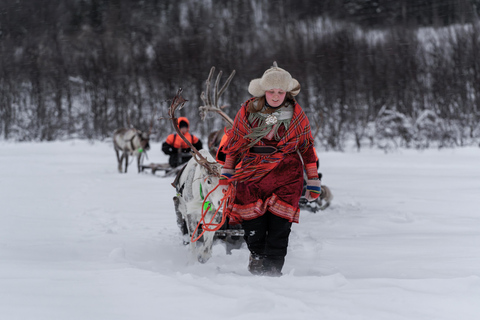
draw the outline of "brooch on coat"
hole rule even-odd
[[[278,120],[277,117],[271,114],[270,115],[266,117],[265,122],[268,125],[272,125],[276,124]]]

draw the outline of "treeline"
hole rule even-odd
[[[163,139],[172,129],[166,117],[167,99],[172,98],[179,87],[184,88],[184,97],[189,100],[182,115],[190,117],[194,132],[203,136],[222,125],[218,116],[201,123],[196,107],[201,105],[200,94],[211,66],[224,71],[223,81],[234,68],[238,72],[221,102],[231,106],[225,110],[233,117],[241,104],[248,96],[247,87],[250,80],[259,76],[275,61],[299,80],[303,88],[298,100],[308,113],[318,142],[323,148],[341,150],[353,137],[359,148],[368,145],[390,148],[398,145],[411,147],[450,146],[478,143],[480,136],[479,86],[480,82],[480,26],[477,22],[475,2],[458,0],[446,1],[414,1],[424,4],[425,17],[412,10],[411,1],[390,1],[391,7],[401,6],[400,15],[381,17],[381,13],[394,12],[383,5],[374,16],[369,12],[376,1],[296,1],[282,0],[232,1],[156,0],[143,1],[111,0],[27,0],[3,0],[0,5],[0,130],[4,139],[27,140],[53,140],[66,137],[107,138],[116,128],[130,124],[146,130],[153,119],[157,139]],[[432,3],[441,3],[451,9],[446,17],[439,5],[428,11]],[[358,21],[361,12],[370,19]]]

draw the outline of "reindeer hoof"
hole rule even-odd
[[[199,256],[198,258],[198,262],[202,263],[203,264],[207,262],[208,260],[208,258],[206,258]]]

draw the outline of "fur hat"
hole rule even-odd
[[[262,78],[252,80],[249,85],[248,92],[252,95],[256,97],[264,96],[266,91],[277,88],[290,92],[292,96],[296,96],[300,91],[300,86],[299,82],[290,75],[290,73],[283,69],[278,67],[277,63],[275,61],[272,67],[264,72]]]

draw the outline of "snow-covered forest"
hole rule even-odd
[[[343,150],[346,142],[355,139],[358,148],[373,146],[389,149],[399,146],[418,148],[471,145],[480,143],[479,89],[480,85],[480,25],[477,17],[479,1],[456,0],[428,1],[386,1],[381,4],[372,0],[316,1],[266,1],[188,1],[64,0],[60,1],[6,0],[0,3],[0,131],[4,140],[52,140],[68,137],[103,139],[110,136],[114,129],[129,124],[145,130],[153,117],[157,141],[163,139],[172,130],[165,118],[166,100],[171,99],[179,87],[184,89],[190,110],[185,110],[193,122],[193,130],[203,136],[222,125],[218,118],[201,122],[194,111],[200,103],[200,95],[211,65],[227,74],[235,69],[237,73],[222,102],[230,106],[226,110],[232,117],[248,94],[246,88],[251,79],[257,77],[275,61],[288,70],[303,86],[298,99],[318,133],[316,140],[318,148]]]

